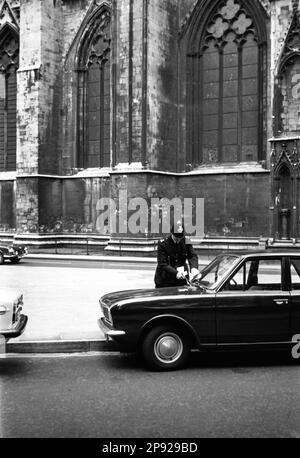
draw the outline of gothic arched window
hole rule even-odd
[[[16,170],[16,117],[17,95],[17,82],[16,73],[19,63],[19,36],[9,27],[5,27],[0,36],[0,171],[12,171]]]
[[[110,36],[110,13],[106,9],[96,16],[84,35],[80,52],[80,56],[78,74],[78,147],[78,166],[82,168],[99,167],[110,167],[110,99],[110,44],[111,40]]]
[[[257,22],[257,15],[254,11],[255,6],[253,1],[239,0],[211,1],[208,16],[200,16],[196,24],[197,32],[192,34],[192,39],[188,56],[188,68],[187,87],[189,115],[187,122],[188,130],[188,146],[191,162],[208,164],[222,162],[229,163],[258,161],[263,159],[263,143],[262,139],[264,110],[264,69],[266,62],[261,34]]]

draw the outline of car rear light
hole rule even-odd
[[[7,310],[6,306],[1,305],[0,308],[0,315],[4,315],[7,311]]]

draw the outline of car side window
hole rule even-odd
[[[259,290],[282,290],[282,263],[281,259],[260,259],[258,262],[257,274],[257,278],[255,278],[255,287]],[[255,289],[252,286],[251,289]]]
[[[249,260],[243,264],[243,265],[225,284],[222,291],[263,291],[282,290],[282,263],[281,258],[277,259],[257,259]],[[300,277],[299,279],[299,290],[300,288]]]
[[[247,289],[247,277],[248,279],[251,263],[250,261],[244,263],[240,269],[227,281],[222,289],[222,291],[243,291]]]
[[[300,290],[300,259],[298,258],[291,258],[290,263],[291,261],[291,276],[292,290]]]

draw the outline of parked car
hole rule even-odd
[[[6,242],[0,241],[0,265],[4,263],[7,259],[11,261],[13,263],[17,263],[26,255],[28,251],[26,247],[19,245],[15,245],[14,243],[10,242]]]
[[[216,257],[197,277],[191,284],[183,287],[147,290],[135,290],[112,293],[101,297],[100,304],[103,316],[98,323],[108,340],[113,339],[118,343],[122,352],[139,350],[150,367],[161,370],[169,370],[181,368],[187,362],[191,349],[206,350],[227,350],[291,348],[293,335],[300,334],[300,254],[292,252],[248,252],[237,254],[227,254]]]
[[[6,340],[20,336],[24,331],[26,327],[28,319],[26,315],[22,314],[23,302],[23,295],[12,290],[1,288],[0,291],[0,336],[4,336]]]

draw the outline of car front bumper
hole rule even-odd
[[[4,336],[7,339],[15,338],[20,336],[24,331],[26,327],[28,319],[28,317],[27,316],[22,314],[19,319],[15,327],[10,330],[0,331],[0,335]]]
[[[110,328],[106,323],[104,318],[103,317],[98,320],[98,325],[101,330],[104,334],[107,340],[116,338],[121,337],[126,335],[125,331],[119,330],[115,330]]]
[[[28,254],[26,249],[26,251],[16,251],[13,253],[8,253],[10,252],[4,253],[4,257],[7,258],[22,258]]]
[[[20,259],[24,257],[24,254],[4,254],[4,258],[7,259]]]

